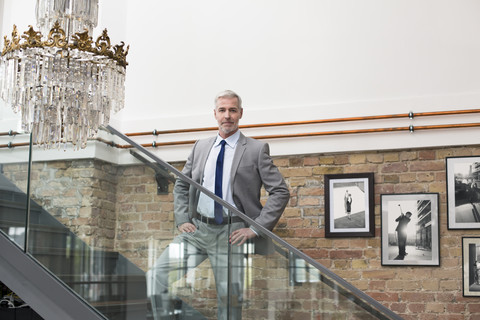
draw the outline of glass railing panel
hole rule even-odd
[[[169,285],[177,295],[183,294],[181,298],[208,319],[400,319],[399,317],[368,296],[281,239],[263,228],[231,206],[222,201],[232,218],[240,218],[247,223],[229,224],[225,227],[215,226],[211,228],[222,228],[228,235],[236,228],[252,225],[261,233],[259,237],[242,246],[230,245],[221,252],[216,248],[213,256],[227,253],[229,263],[227,273],[227,302],[223,299],[221,286],[215,286],[213,282],[225,281],[225,271],[221,279],[213,277],[210,265],[205,270],[201,263],[197,268],[195,263],[188,260],[178,267],[186,267],[188,271],[186,277],[172,279]],[[201,187],[185,178],[179,172],[178,177],[193,189],[193,199],[197,198],[197,193],[203,193],[213,197]],[[140,153],[163,165],[168,168],[168,165],[142,148],[139,148]],[[229,310],[228,317],[219,311],[226,304]],[[218,242],[212,242],[212,246],[220,247],[225,245],[225,240]],[[180,284],[182,289],[186,283],[189,290],[179,291],[176,286]],[[197,221],[199,228],[209,228],[205,224]],[[174,212],[178,215],[180,207],[176,206]],[[129,138],[127,142],[138,146]],[[195,202],[195,208],[200,210],[199,204]],[[180,320],[184,314],[178,313]],[[209,278],[204,276],[210,272]]]
[[[28,147],[29,135],[21,134],[13,136],[0,136],[0,144],[4,145],[2,155],[0,159],[0,229],[13,241],[24,249],[27,205],[28,170],[29,164],[29,149]],[[19,141],[28,146],[19,147],[14,152],[13,147]],[[31,207],[32,211],[38,210],[38,207]],[[11,147],[5,147],[6,144]]]
[[[116,248],[115,239],[126,235],[121,228],[130,228],[122,221],[117,221],[118,209],[123,207],[117,204],[117,188],[125,172],[132,169],[122,168],[114,163],[86,156],[79,151],[57,149],[49,150],[34,146],[32,150],[32,160],[30,188],[32,202],[41,209],[30,214],[28,252],[44,266],[87,302],[109,319],[147,319],[148,311],[148,300],[146,294],[145,272],[134,261],[139,257],[146,256],[148,251],[148,238],[142,238],[129,245],[139,247],[131,261]],[[146,214],[141,209],[141,199],[137,198],[132,202],[138,207],[138,215]],[[120,219],[127,220],[128,214],[123,214]],[[125,248],[124,253],[129,254],[129,249]],[[148,196],[148,192],[144,192],[144,196]]]
[[[140,158],[132,153],[114,149],[104,143],[96,148],[105,148],[112,157],[97,158],[83,157],[82,151],[46,150],[34,146],[32,156],[31,203],[40,209],[31,213],[28,252],[80,296],[109,319],[159,319],[165,317],[179,317],[189,319],[217,318],[216,287],[216,282],[227,288],[228,277],[212,272],[212,262],[205,258],[208,254],[216,257],[215,264],[221,257],[228,268],[228,255],[215,253],[214,246],[206,253],[193,252],[186,242],[173,242],[178,233],[175,222],[173,188],[176,174],[154,163],[144,155]],[[185,264],[175,265],[167,276],[166,289],[150,285],[166,274],[157,264],[162,254],[168,253],[173,258],[166,261],[170,264],[175,264],[178,257],[189,256]],[[227,289],[222,299],[227,306]],[[118,138],[117,144],[127,144]],[[119,158],[123,159],[121,165],[115,160]],[[229,248],[226,241],[221,248]]]
[[[228,244],[229,240],[228,235],[231,224],[227,224],[228,218],[228,210],[224,209],[224,221],[219,224],[215,221],[213,213],[215,201],[211,199],[211,195],[204,192],[181,176],[169,173],[169,180],[171,184],[168,195],[164,195],[165,201],[161,204],[164,208],[157,208],[158,212],[167,212],[170,219],[167,223],[160,223],[158,227],[166,229],[155,234],[151,240],[149,256],[146,275],[147,279],[147,294],[150,300],[152,313],[152,319],[228,319],[229,305],[229,297],[230,257],[238,250],[231,250]],[[198,195],[204,202],[203,207],[212,214],[209,218],[196,215],[192,218],[188,196],[193,194]],[[176,228],[183,223],[182,228],[189,228],[182,233]],[[144,154],[144,161],[154,161]],[[164,173],[170,170],[164,167]]]
[[[251,243],[246,247],[244,260],[245,270],[242,319],[358,319],[393,319],[395,315],[379,310],[363,297],[354,292],[347,286],[320,269],[315,265],[305,260],[304,256],[290,249],[281,243],[274,241],[272,251],[259,254],[255,254],[255,244]]]
[[[197,229],[180,237],[176,225],[183,220],[178,214],[182,208],[174,200],[179,190],[174,188],[175,180],[183,181],[183,189],[195,195],[202,193],[208,198],[216,197],[178,171],[183,164],[167,164],[128,138],[113,130],[112,144],[96,142],[97,156],[85,155],[82,151],[33,149],[30,186],[32,211],[30,218],[28,250],[33,256],[81,297],[109,319],[256,319],[329,319],[383,319],[384,310],[366,296],[275,236],[248,219],[229,204],[222,202],[230,215],[236,217],[233,224],[217,225],[211,220],[198,221],[198,216],[191,221]],[[240,218],[255,226],[263,235],[243,246],[229,245],[228,236],[235,227],[244,226]],[[210,241],[194,247],[190,244],[200,241],[199,233],[205,233]]]

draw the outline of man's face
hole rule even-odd
[[[242,117],[243,113],[243,109],[238,106],[238,98],[220,98],[217,100],[217,104],[214,111],[214,114],[219,126],[219,133],[222,138],[227,138],[233,134],[238,130],[239,121]]]

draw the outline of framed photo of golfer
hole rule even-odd
[[[419,193],[417,194],[405,194],[381,195],[381,223],[382,227],[381,238],[381,245],[382,265],[394,265],[439,266],[440,260],[439,237],[439,210],[438,206],[439,200],[439,193]]]
[[[464,237],[462,238],[463,276],[463,296],[468,297],[480,297],[480,237]]]
[[[448,229],[480,229],[480,156],[475,157],[450,157],[446,158],[447,192],[447,205]]]
[[[355,174],[337,174],[325,175],[325,197],[325,237],[374,237],[375,233],[374,206],[374,173],[357,173]]]

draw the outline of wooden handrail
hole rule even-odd
[[[411,132],[424,130],[443,129],[465,128],[472,127],[480,127],[480,123],[464,123],[460,124],[431,125],[419,126],[410,126],[386,128],[359,129],[353,130],[327,131],[322,132],[304,133],[281,134],[275,135],[252,136],[252,138],[259,139],[268,139],[291,138],[322,136],[332,135],[355,134],[373,133],[390,132],[407,131]],[[157,142],[142,144],[140,145],[144,147],[158,147],[179,145],[192,144],[196,142],[196,140],[182,140],[184,141],[161,142]],[[106,143],[119,148],[132,148],[132,145],[123,145],[115,144],[107,141]]]
[[[19,134],[18,132],[14,131],[9,130],[11,131],[7,132],[0,132],[0,136],[13,136]]]
[[[29,146],[29,142],[25,142],[23,143],[12,143],[4,144],[0,144],[0,148],[10,148],[24,146]]]
[[[467,109],[465,110],[437,111],[433,112],[409,113],[382,115],[368,116],[356,117],[340,118],[324,119],[300,121],[282,122],[257,124],[241,125],[239,127],[240,129],[261,128],[283,126],[306,125],[343,122],[376,120],[393,119],[403,118],[426,117],[433,116],[454,115],[458,115],[476,113],[480,113],[480,109]],[[127,133],[124,135],[133,137],[134,136],[154,135],[173,134],[184,133],[201,132],[218,130],[218,127],[204,127],[202,128],[193,128],[170,130],[162,130],[160,131],[156,130],[145,132]]]
[[[355,134],[390,132],[408,131],[412,132],[425,130],[446,129],[466,128],[473,127],[480,127],[480,122],[474,123],[447,124],[437,125],[411,126],[384,128],[358,129],[352,130],[327,131],[319,132],[283,134],[272,135],[252,136],[252,138],[259,139],[270,139],[293,138],[309,137],[334,135]],[[192,144],[196,142],[196,140],[184,140],[182,141],[157,142],[141,144],[141,146],[148,148],[149,147],[160,147],[182,145]],[[128,149],[134,147],[130,145],[122,145],[100,138],[94,139],[95,140],[120,149]],[[0,144],[0,148],[10,148],[24,146],[29,146],[28,142],[23,143],[18,143]]]
[[[305,133],[284,134],[274,135],[268,135],[253,137],[251,138],[260,139],[267,139],[290,138],[304,137],[323,136],[332,135],[355,134],[372,133],[387,132],[404,131],[408,131],[412,132],[421,130],[442,129],[462,128],[473,127],[480,127],[480,123],[465,123],[461,124],[437,125],[415,126],[396,127],[390,128],[383,128],[361,129],[352,130],[330,131],[321,132]]]

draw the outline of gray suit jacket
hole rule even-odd
[[[238,209],[267,229],[272,230],[278,221],[289,200],[290,194],[285,182],[277,167],[273,163],[269,153],[269,144],[244,136],[241,132],[233,160],[231,174],[232,193],[234,202]],[[197,207],[199,190],[178,178],[174,188],[174,205],[176,225],[192,221],[191,219],[197,216]],[[217,137],[207,138],[196,142],[182,172],[198,183],[202,184],[205,165],[209,153]],[[262,184],[269,195],[264,207],[260,201]]]

